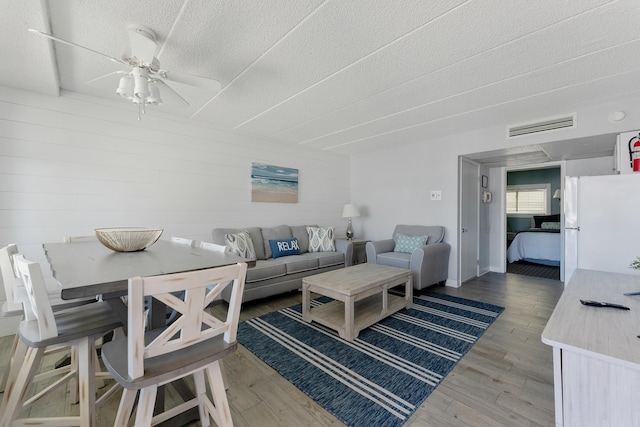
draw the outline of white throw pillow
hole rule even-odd
[[[322,227],[307,227],[307,231],[309,238],[309,252],[334,252],[336,251],[334,235],[334,227],[320,228]]]
[[[227,246],[231,252],[236,254],[243,258],[252,259],[256,259],[256,255],[254,247],[250,236],[247,231],[243,231],[236,234],[225,234],[225,241]]]

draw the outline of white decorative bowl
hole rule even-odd
[[[140,251],[154,244],[159,239],[164,229],[139,227],[121,227],[119,228],[101,228],[95,229],[95,233],[98,239],[103,245],[112,250],[118,252],[127,252]]]

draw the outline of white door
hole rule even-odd
[[[462,283],[478,276],[478,236],[479,228],[478,224],[479,218],[479,165],[465,159],[461,158],[459,169],[459,192],[460,196],[459,231],[459,283]]]

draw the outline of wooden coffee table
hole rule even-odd
[[[360,331],[377,322],[404,308],[410,308],[412,304],[412,272],[409,270],[375,264],[365,263],[303,278],[302,297],[302,309],[303,319],[308,322],[315,321],[337,331],[342,338],[351,341],[357,337]],[[335,301],[314,308],[310,307],[310,292],[330,297]],[[399,296],[388,293],[389,289],[404,284],[405,288],[405,296]]]

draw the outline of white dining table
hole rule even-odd
[[[61,284],[61,298],[66,299],[85,297],[98,294],[117,293],[126,294],[128,278],[137,276],[150,276],[190,271],[233,264],[239,262],[252,262],[234,254],[217,252],[168,241],[160,240],[145,250],[133,252],[115,252],[102,245],[98,240],[90,241],[59,243],[44,243],[43,247],[54,278]]]
[[[228,265],[240,262],[246,262],[251,266],[255,261],[240,257],[235,254],[216,252],[164,240],[160,240],[145,250],[133,252],[114,252],[96,240],[92,241],[44,243],[43,248],[54,278],[60,283],[61,299],[84,298],[99,295],[108,302],[126,326],[126,308],[119,297],[127,294],[128,278],[138,276],[152,276],[197,270]],[[165,321],[155,316],[151,326],[163,326],[155,321]]]
[[[158,241],[150,247],[142,251],[130,252],[115,252],[107,248],[97,240],[59,243],[44,243],[43,248],[54,278],[60,283],[61,299],[81,298],[100,295],[103,300],[109,304],[125,326],[127,322],[127,308],[120,297],[127,294],[129,277],[152,276],[211,268],[245,262],[250,266],[255,265],[255,261],[240,257],[234,254],[217,252],[163,240]],[[165,306],[153,299],[151,310],[151,328],[166,326]],[[199,417],[197,411],[188,411],[166,422],[162,425],[183,425]],[[183,382],[177,381],[172,384],[181,396],[188,398],[192,393]],[[163,405],[163,392],[159,391],[157,405]]]

